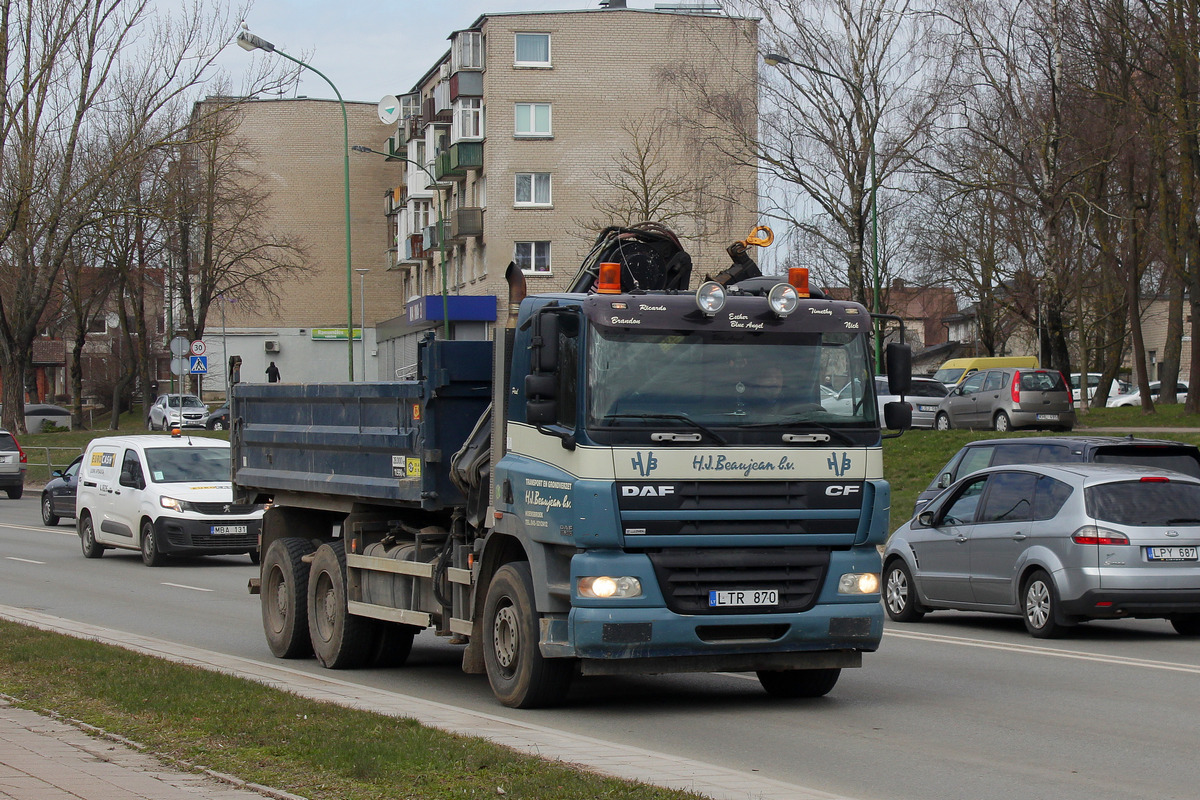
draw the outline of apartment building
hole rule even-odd
[[[730,17],[696,7],[631,9],[614,0],[600,7],[575,11],[484,14],[469,27],[449,34],[449,49],[408,92],[396,96],[395,131],[372,146],[406,167],[403,178],[384,193],[384,211],[389,221],[389,254],[384,264],[405,300],[404,312],[378,321],[380,375],[408,376],[416,362],[416,341],[429,333],[461,339],[486,339],[508,300],[504,272],[512,261],[526,274],[530,292],[558,291],[568,286],[601,227],[644,220],[616,218],[623,180],[636,181],[628,166],[643,155],[644,177],[697,187],[692,208],[669,222],[695,260],[694,280],[729,265],[723,247],[746,236],[757,223],[757,171],[704,152],[669,123],[679,101],[662,77],[665,68],[703,71],[714,90],[749,99],[750,114],[756,114],[757,29],[755,20]],[[701,175],[719,176],[719,191],[705,192]]]

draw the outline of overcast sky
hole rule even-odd
[[[250,31],[324,73],[335,84],[345,100],[376,102],[386,95],[406,92],[449,48],[448,35],[469,26],[482,14],[521,11],[548,11],[599,8],[599,0],[390,0],[255,0],[246,22]],[[311,97],[332,98],[334,94],[319,76],[304,70],[297,94]],[[232,43],[221,62],[237,83],[239,66],[249,55]],[[653,8],[655,0],[629,0],[629,8]]]

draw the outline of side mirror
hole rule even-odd
[[[928,527],[933,527],[934,512],[930,511],[921,511],[917,517],[917,521],[922,525]]]
[[[60,478],[64,476],[62,470],[56,470],[51,471],[51,477]]]
[[[531,344],[532,352],[532,372],[555,372],[558,367],[558,332],[559,322],[557,314],[550,312],[544,312],[537,315]]]
[[[906,430],[912,427],[912,407],[909,403],[900,401],[893,401],[885,404],[884,409],[884,414],[885,424],[887,428],[895,430]]]
[[[937,488],[944,489],[948,487],[952,481],[951,474],[947,472],[948,473],[943,473],[938,477]]]
[[[890,393],[896,395],[904,395],[908,393],[911,387],[911,378],[912,364],[911,347],[906,344],[892,342],[887,345],[885,357],[888,383]]]

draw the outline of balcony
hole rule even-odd
[[[453,181],[460,181],[465,179],[466,175],[466,169],[453,169],[451,162],[451,152],[447,151],[438,155],[435,162],[434,173],[437,180],[442,181],[448,180]]]
[[[466,207],[453,210],[451,218],[450,238],[454,240],[463,240],[469,238],[477,238],[483,236],[483,208]]]
[[[443,234],[447,229],[447,224],[444,220],[439,224],[434,224],[422,229],[422,234],[427,251],[427,258],[433,258],[433,251],[438,250],[447,239],[439,234]]]
[[[461,170],[481,169],[483,165],[483,141],[461,141],[451,145],[448,154],[450,158],[450,167],[452,171]]]
[[[415,262],[429,260],[431,256],[430,251],[424,247],[423,234],[412,234],[404,239],[404,262]]]

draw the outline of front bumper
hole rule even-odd
[[[167,554],[237,554],[256,550],[261,529],[261,518],[224,518],[190,519],[171,517],[160,517],[155,523],[156,543],[160,551]],[[246,532],[233,534],[214,534],[211,529],[215,526],[233,526],[246,525]]]

